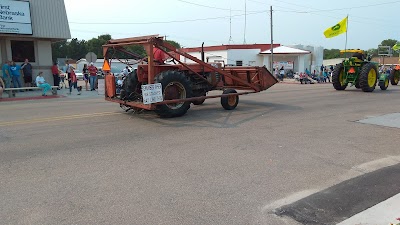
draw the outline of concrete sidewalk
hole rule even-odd
[[[400,194],[398,194],[368,209],[363,211],[340,223],[337,225],[388,225],[391,223],[396,224],[400,222],[395,219],[400,217]]]

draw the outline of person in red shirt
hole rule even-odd
[[[70,89],[68,94],[71,94],[72,92],[72,88],[73,86],[76,90],[77,88],[78,94],[78,95],[82,95],[81,94],[80,88],[78,88],[77,83],[77,78],[75,73],[74,70],[71,70],[70,75],[68,78],[68,80],[70,81],[70,85],[69,88]]]
[[[89,77],[90,87],[91,91],[95,91],[95,85],[97,77],[97,71],[98,71],[96,67],[92,64],[94,63],[90,63],[90,67],[89,65],[88,70],[90,76]]]
[[[153,50],[153,54],[154,62],[155,62],[160,65],[166,64],[164,62],[167,58],[166,54],[160,49],[156,47],[154,47]]]
[[[60,82],[59,73],[59,69],[56,61],[51,68],[52,74],[53,76],[54,86],[58,86],[57,90],[60,90],[59,86]]]

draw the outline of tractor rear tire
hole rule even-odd
[[[380,81],[379,84],[381,90],[386,90],[388,88],[389,84],[389,78],[387,78],[383,81]]]
[[[237,95],[232,95],[234,96],[222,97],[221,98],[221,104],[225,110],[232,110],[236,108],[239,102],[239,96]],[[237,91],[233,89],[227,89],[223,91],[223,94],[226,94],[237,93]]]
[[[123,82],[122,88],[120,94],[120,99],[123,100],[135,100],[135,98],[137,98],[140,92],[139,93],[140,90],[138,89],[139,85],[139,83],[137,75],[137,70],[135,69],[130,73],[128,74]]]
[[[168,70],[170,71],[164,71],[159,74],[155,77],[155,83],[162,83],[162,88],[163,98],[164,100],[183,99],[192,97],[192,90],[191,85],[189,81],[182,72],[176,71]],[[191,101],[184,101],[186,102],[171,103],[169,104],[157,105],[155,111],[160,117],[165,118],[178,117],[183,115],[187,112],[190,107]]]
[[[343,82],[344,78],[344,67],[342,63],[339,64],[337,64],[334,69],[332,75],[332,81],[333,87],[337,90],[345,90],[348,84]]]
[[[376,85],[377,79],[377,69],[374,63],[368,63],[364,65],[361,68],[359,76],[360,86],[363,92],[370,92],[374,91]]]
[[[400,70],[397,70],[393,69],[390,74],[390,80],[392,85],[398,85],[400,77]]]

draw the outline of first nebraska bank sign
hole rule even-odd
[[[0,33],[21,34],[32,34],[32,29],[30,9],[30,3],[25,1],[0,0]]]

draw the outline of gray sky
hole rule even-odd
[[[301,1],[291,0],[143,0],[99,0],[95,1],[73,0],[64,0],[66,6],[72,37],[87,40],[102,34],[108,33],[114,38],[119,38],[155,34],[166,35],[168,39],[176,41],[185,47],[198,47],[204,41],[206,46],[213,45],[228,44],[230,33],[230,13],[232,17],[232,38],[234,44],[243,44],[245,38],[247,44],[258,43],[270,43],[270,20],[269,11],[271,4],[273,8],[274,42],[284,45],[299,44],[321,46],[325,48],[335,48],[344,49],[345,43],[345,34],[327,40],[323,35],[323,31],[349,15],[348,36],[348,48],[360,48],[366,50],[370,48],[376,48],[383,39],[399,39],[398,9],[400,8],[400,1],[390,0],[365,0],[361,1],[351,0],[305,0]],[[245,33],[245,2],[247,2],[247,20]]]

